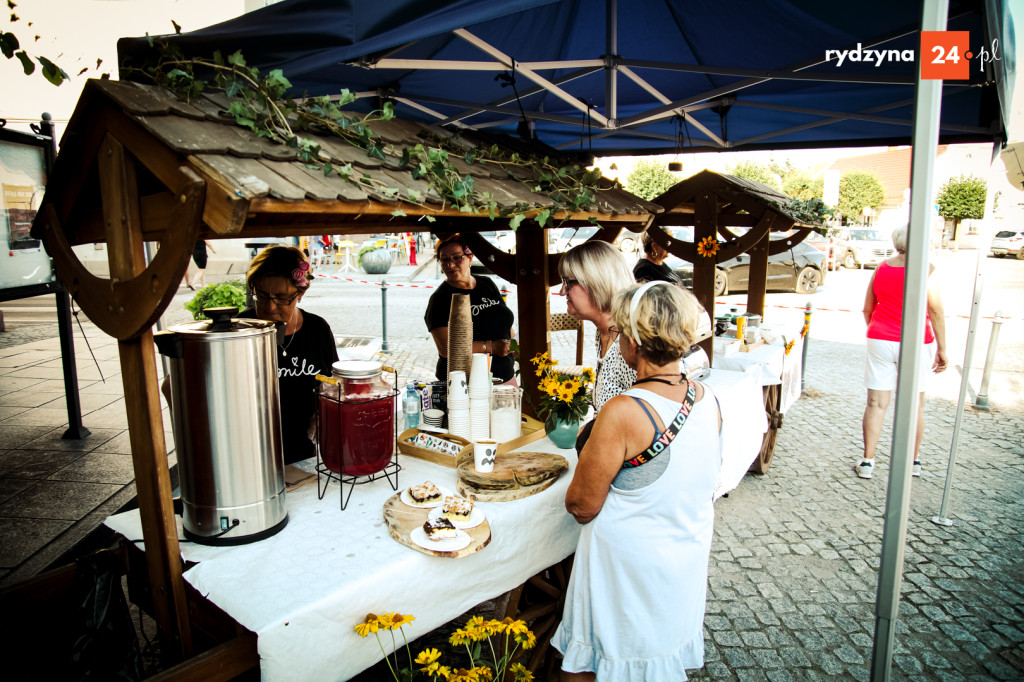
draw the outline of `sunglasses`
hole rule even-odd
[[[568,279],[562,278],[562,285],[565,289],[567,291],[573,287],[578,285],[579,281],[575,279]]]
[[[258,303],[268,303],[272,302],[279,306],[287,306],[292,304],[301,293],[299,290],[290,295],[286,295],[282,296],[278,295],[274,295],[258,290],[254,290],[254,297]]]

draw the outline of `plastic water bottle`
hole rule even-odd
[[[403,412],[405,416],[405,429],[417,428],[419,422],[421,407],[421,398],[416,389],[416,385],[414,381],[407,382],[407,391],[403,399]]]

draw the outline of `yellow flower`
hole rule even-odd
[[[454,646],[466,645],[473,641],[469,634],[465,629],[459,628],[452,633],[449,639],[450,644]]]
[[[450,682],[478,682],[478,677],[474,670],[467,670],[463,668],[459,668],[452,671],[451,676],[447,678]]]
[[[563,391],[575,392],[577,386],[576,381],[568,377],[567,379],[560,381],[560,386]]]
[[[393,614],[391,621],[391,629],[396,630],[413,621],[415,617],[411,615],[403,615],[397,612]]]
[[[420,671],[426,673],[431,676],[438,674],[441,666],[438,662],[434,661],[420,668]]]
[[[484,625],[485,621],[481,616],[473,616],[466,622],[466,629],[473,629],[478,628]]]
[[[702,239],[699,243],[697,248],[698,254],[704,257],[711,257],[718,253],[720,247],[718,241],[713,237],[709,236]]]
[[[560,382],[556,379],[550,376],[545,378],[540,382],[539,387],[543,392],[554,397]]]
[[[430,648],[420,652],[413,662],[420,665],[426,665],[438,661],[441,655],[439,651],[435,648]]]
[[[515,682],[533,682],[534,678],[533,674],[521,663],[516,662],[509,667],[509,672],[513,674]]]
[[[549,352],[544,352],[542,353],[538,353],[530,362],[536,365],[541,366],[542,364],[546,364],[549,358]]]
[[[387,630],[392,628],[392,619],[395,614],[393,612],[389,612],[377,617],[377,618],[381,630]]]
[[[355,626],[355,631],[360,637],[365,638],[368,634],[378,632],[380,624],[377,615],[370,612],[365,618],[363,623]]]
[[[503,624],[501,621],[496,620],[492,619],[487,622],[484,627],[488,633],[488,635],[492,635],[500,633],[504,631]]]
[[[573,392],[560,389],[558,393],[558,399],[568,404],[571,404],[573,400],[574,394]]]
[[[536,643],[536,637],[531,631],[527,630],[524,634],[515,634],[515,641],[521,645],[524,650],[532,648]]]
[[[493,678],[493,673],[490,668],[483,666],[477,666],[472,669],[470,673],[476,673],[477,679],[483,682],[490,682]]]
[[[451,668],[448,666],[439,666],[436,672],[436,676],[442,677],[446,680],[450,679],[452,672]]]
[[[596,377],[594,369],[589,367],[583,369],[582,375],[583,379],[586,384],[591,384],[595,382]]]
[[[504,622],[506,627],[505,629],[512,634],[524,634],[529,632],[529,628],[524,620],[514,620],[509,617],[507,617]]]

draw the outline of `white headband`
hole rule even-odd
[[[629,313],[630,324],[632,335],[638,346],[642,345],[639,335],[636,322],[636,311],[643,295],[647,290],[656,285],[662,284],[672,286],[670,282],[660,281],[651,281],[644,284],[634,293],[631,299]]]

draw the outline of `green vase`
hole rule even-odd
[[[575,419],[564,419],[552,413],[548,415],[545,421],[545,432],[552,442],[558,447],[564,449],[569,449],[574,447],[579,429],[579,421]]]

